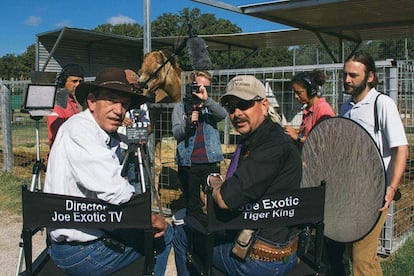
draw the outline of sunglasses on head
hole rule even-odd
[[[236,102],[227,101],[229,102],[227,102],[223,105],[224,107],[227,111],[230,114],[234,113],[236,108],[240,109],[240,110],[244,111],[252,107],[256,101],[260,101],[263,99],[259,97],[257,97],[251,100],[240,100]]]

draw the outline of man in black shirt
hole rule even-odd
[[[247,203],[257,201],[265,197],[270,197],[284,191],[299,188],[302,174],[302,162],[297,148],[288,136],[286,136],[281,126],[273,121],[272,115],[269,114],[269,105],[264,85],[253,76],[245,75],[233,78],[226,87],[226,92],[221,99],[221,103],[227,110],[234,128],[241,134],[241,141],[234,155],[225,180],[221,185],[213,186],[213,198],[221,209],[236,210]],[[278,227],[276,228],[267,228],[255,229],[256,240],[251,247],[250,253],[242,260],[231,251],[234,245],[234,239],[225,240],[214,247],[213,260],[214,266],[229,275],[285,275],[297,264],[297,240],[298,230],[293,227]],[[182,239],[177,242],[182,236],[176,233],[174,245],[181,244],[186,244]]]

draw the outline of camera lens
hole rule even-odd
[[[199,93],[199,89],[200,87],[196,84],[193,83],[192,86],[192,92]]]

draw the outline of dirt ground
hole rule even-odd
[[[20,252],[19,241],[20,243],[21,223],[21,217],[16,215],[12,215],[4,211],[0,211],[1,222],[0,233],[0,272],[0,276],[8,276],[15,275]],[[39,255],[45,247],[45,233],[37,233],[33,240],[33,259]],[[172,249],[167,267],[166,276],[172,276],[176,275],[173,250]]]
[[[0,240],[0,261],[1,275],[15,275],[20,249],[19,245],[20,239],[21,227],[21,217],[2,211],[1,210],[0,215],[2,218],[2,225],[0,228],[0,236],[2,237]],[[34,251],[34,256],[38,255],[44,247],[44,240],[40,234],[37,234],[33,241]]]

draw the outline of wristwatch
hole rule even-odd
[[[299,133],[296,140],[299,144],[300,143],[303,141],[301,139],[303,138],[303,134],[301,133]]]
[[[214,189],[218,187],[220,187],[223,182],[223,179],[219,173],[210,173],[207,178],[207,186],[211,186]]]

